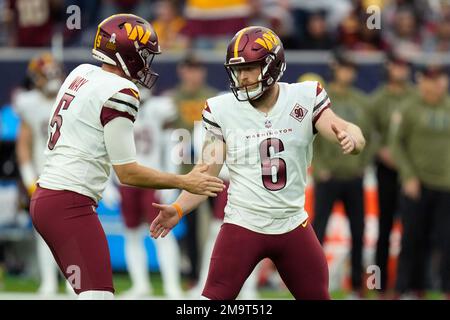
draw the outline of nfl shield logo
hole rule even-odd
[[[297,103],[294,107],[290,114],[293,118],[300,122],[303,120],[306,115],[308,111],[308,110]]]
[[[265,120],[265,126],[266,128],[270,128],[272,125],[272,124],[270,120]]]

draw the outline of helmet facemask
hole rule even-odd
[[[135,83],[147,88],[151,88],[155,83],[159,75],[150,68],[155,55],[161,53],[156,32],[148,22],[137,16],[129,14],[118,14],[109,17],[99,24],[96,37],[94,41],[94,47],[92,51],[93,57],[103,63],[116,66],[123,72],[123,77]]]
[[[136,41],[135,43],[136,50],[141,60],[141,64],[143,67],[139,70],[134,72],[127,67],[126,63],[118,53],[115,54],[122,68],[122,70],[132,81],[145,87],[149,89],[154,85],[159,76],[159,75],[151,69],[151,65],[156,54],[160,54],[153,52],[146,47],[139,47]]]
[[[274,62],[274,55],[270,54],[265,57],[264,60],[248,63],[233,63],[233,59],[230,59],[230,63],[226,64],[225,65],[231,83],[230,88],[238,101],[249,101],[256,100],[262,96],[265,91],[275,83],[277,79],[276,80],[270,75],[269,70],[270,65]],[[241,86],[239,82],[238,75],[238,68],[252,64],[258,64],[260,68],[260,73],[256,82],[248,85]],[[255,88],[250,88],[256,85],[258,86]]]
[[[151,65],[154,58],[156,54],[152,52],[147,48],[143,47],[145,48],[139,49],[137,49],[138,52],[140,57],[142,58],[144,66],[141,70],[137,72],[137,76],[138,76],[137,82],[143,86],[149,89],[154,85],[159,76],[159,74],[158,74],[151,69]]]

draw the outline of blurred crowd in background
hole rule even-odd
[[[337,47],[360,51],[380,51],[394,49],[412,54],[419,51],[434,52],[447,52],[450,47],[450,2],[445,0],[234,0],[166,0],[162,1],[148,0],[0,0],[0,46],[30,47],[49,46],[55,34],[60,34],[64,40],[64,46],[90,46],[99,21],[114,13],[121,12],[136,13],[152,22],[159,36],[163,50],[179,51],[188,48],[224,48],[229,38],[242,28],[249,25],[261,25],[271,28],[280,36],[286,49],[315,50],[327,50]],[[81,24],[82,32],[66,29],[66,20],[74,11],[65,9],[75,4],[81,9]],[[374,12],[382,12],[378,24],[381,28],[367,28],[367,21]]]
[[[301,76],[298,81],[311,80],[320,81],[327,91],[337,114],[361,127],[369,144],[362,155],[350,159],[341,155],[337,147],[327,143],[318,137],[315,142],[310,184],[313,196],[307,197],[307,203],[319,241],[325,244],[327,226],[336,201],[342,202],[349,222],[351,252],[349,258],[350,279],[347,288],[352,298],[361,298],[368,295],[366,264],[377,265],[381,271],[380,280],[374,285],[379,297],[423,298],[427,289],[442,292],[450,299],[450,104],[447,66],[433,61],[420,65],[411,64],[416,53],[450,53],[450,1],[436,0],[181,0],[150,1],[136,0],[0,0],[0,48],[36,47],[49,48],[57,38],[63,41],[64,48],[91,47],[99,22],[111,14],[122,12],[135,13],[151,21],[158,35],[163,52],[181,53],[183,57],[177,64],[175,73],[171,75],[179,83],[162,93],[164,105],[171,104],[175,113],[161,126],[165,131],[181,127],[193,133],[196,121],[200,121],[205,100],[221,91],[207,83],[208,67],[194,54],[185,54],[196,49],[208,49],[223,52],[232,36],[246,25],[264,25],[275,31],[281,38],[286,50],[324,50],[335,53],[326,66],[329,77],[311,73]],[[186,218],[186,235],[180,239],[181,253],[189,263],[180,263],[180,271],[189,286],[198,294],[202,281],[202,257],[208,257],[218,226],[223,216],[224,198],[211,200],[202,210],[213,213],[210,237],[204,236],[198,215],[192,214]],[[360,90],[357,82],[359,67],[348,52],[381,52],[386,57],[382,61],[383,82],[371,93]],[[376,236],[373,255],[367,260],[364,252],[367,241],[367,214],[367,187],[373,179],[376,192]],[[45,94],[45,85],[37,84],[36,79],[63,75],[62,69],[50,75],[29,65],[25,83],[19,91],[37,90]],[[270,262],[258,268],[259,277],[252,287],[267,285],[280,288],[280,279],[272,280]],[[76,4],[81,10],[81,30],[68,30],[66,8]],[[401,251],[392,267],[392,234],[396,220],[402,225]],[[0,264],[6,272],[22,271],[14,262],[6,263],[4,244],[0,249]],[[367,9],[380,8],[380,28],[369,28],[367,22],[373,12]],[[145,149],[154,142],[145,132],[136,135],[138,149]],[[22,206],[26,206],[28,185],[21,184]],[[13,156],[5,156],[6,148],[2,149],[2,161],[13,158],[17,146],[12,146],[9,152]],[[143,95],[142,105],[150,104],[155,97],[148,93]],[[15,104],[17,96],[12,95],[12,110],[22,117]],[[193,166],[185,165],[173,170],[187,173]],[[180,290],[173,286],[167,290],[179,294]],[[141,292],[149,293],[149,287],[141,288]],[[246,297],[256,297],[254,292]],[[160,146],[169,146],[167,141]]]

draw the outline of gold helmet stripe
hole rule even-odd
[[[249,27],[242,29],[239,34],[235,42],[234,47],[234,58],[237,58],[238,56],[238,51],[239,43],[241,39],[241,38],[245,32],[245,31],[249,29]]]

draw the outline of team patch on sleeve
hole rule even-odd
[[[107,123],[113,119],[117,117],[124,117],[129,119],[134,122],[136,118],[139,106],[139,93],[132,89],[123,89],[112,96],[104,103],[101,113],[101,122],[103,126]]]

